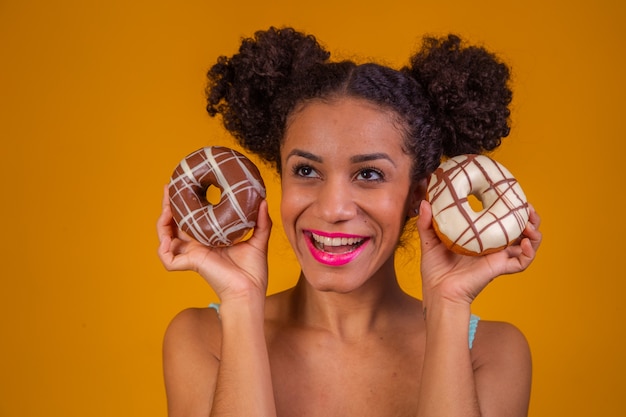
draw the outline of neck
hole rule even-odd
[[[390,266],[382,268],[379,272],[360,287],[347,293],[341,293],[329,291],[321,291],[313,288],[302,273],[291,295],[293,313],[296,320],[305,326],[315,328],[329,332],[343,339],[357,339],[387,326],[394,321],[397,314],[402,314],[408,303],[412,303],[416,301],[402,290],[398,284],[393,266],[393,260],[390,260]]]

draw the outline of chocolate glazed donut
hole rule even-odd
[[[445,161],[431,176],[427,190],[427,199],[432,206],[434,228],[443,243],[454,252],[466,255],[483,255],[503,249],[518,239],[521,235],[529,219],[529,208],[526,197],[519,183],[507,169],[495,160],[483,155],[461,155]],[[472,194],[483,204],[483,209],[477,212],[470,206],[468,198]]]
[[[265,187],[261,176],[257,168],[250,160],[240,153],[228,147],[212,146],[199,149],[184,158],[174,170],[169,185],[169,195],[173,218],[180,229],[206,246],[230,246],[240,241],[255,226],[260,202],[265,198]],[[221,199],[215,206],[207,200],[206,193],[210,186],[215,186],[221,190]]]

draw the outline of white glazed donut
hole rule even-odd
[[[471,154],[454,157],[444,161],[430,177],[427,189],[427,199],[432,207],[434,228],[441,240],[454,252],[469,255],[482,255],[498,251],[508,246],[520,237],[529,219],[529,209],[526,197],[518,182],[504,166],[487,156]],[[482,211],[474,211],[467,198],[471,195],[475,196],[483,205]]]
[[[179,228],[207,246],[228,246],[237,243],[255,226],[260,202],[265,198],[265,187],[261,176],[257,168],[250,160],[240,153],[227,147],[213,146],[200,149],[192,153],[182,160],[173,172],[169,185],[169,193],[172,215]],[[215,205],[210,204],[206,196],[209,186],[217,186],[221,192],[220,202]]]

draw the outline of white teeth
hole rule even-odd
[[[340,246],[353,245],[361,242],[363,239],[359,238],[355,238],[335,237],[334,238],[322,236],[312,233],[312,236],[315,241],[326,246]]]

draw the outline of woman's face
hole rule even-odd
[[[289,121],[281,151],[282,173],[282,196],[281,211],[284,228],[308,282],[319,290],[345,292],[358,288],[375,274],[393,270],[393,254],[401,234],[406,217],[417,207],[421,196],[409,177],[413,159],[404,151],[402,134],[394,125],[392,115],[363,100],[343,98],[328,102],[312,102],[293,114]]]

